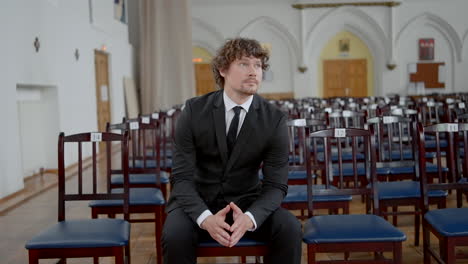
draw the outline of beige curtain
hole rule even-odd
[[[166,109],[176,104],[182,104],[187,99],[195,95],[193,66],[192,61],[191,11],[190,0],[143,0],[140,3],[140,34],[141,46],[140,51],[141,75],[141,95],[142,113],[145,114],[161,109]]]

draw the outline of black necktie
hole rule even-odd
[[[231,122],[227,135],[227,139],[228,155],[230,156],[232,150],[235,144],[236,140],[239,122],[239,117],[242,107],[238,106],[237,106],[233,108],[235,114]]]

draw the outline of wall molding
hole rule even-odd
[[[273,93],[259,93],[259,95],[268,100],[279,100],[294,99],[294,92],[275,92]]]
[[[325,3],[303,4],[292,4],[292,7],[300,10],[310,8],[335,8],[343,6],[375,6],[394,7],[398,6],[402,3],[401,2],[393,1],[390,1],[386,2],[358,2],[336,3]]]

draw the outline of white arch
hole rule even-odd
[[[281,38],[288,48],[289,53],[296,65],[298,61],[299,57],[298,53],[300,49],[295,38],[284,25],[270,17],[262,16],[251,21],[247,24],[239,31],[238,36],[246,35],[250,32],[255,32],[255,29],[259,27],[263,28],[267,28],[271,30],[275,33]]]
[[[213,26],[205,22],[201,19],[192,16],[192,46],[197,46],[201,47],[205,49],[214,55],[218,47],[221,46],[225,39],[221,33]]]
[[[462,50],[462,59],[468,59],[468,30],[467,30],[464,35],[463,37]]]
[[[330,39],[341,31],[348,31],[359,37],[368,47],[373,58],[374,64],[374,93],[377,95],[382,95],[382,74],[386,60],[391,60],[391,45],[381,28],[375,20],[361,10],[353,6],[344,6],[333,10],[324,15],[307,33],[304,53],[305,59],[313,79],[316,80],[316,73],[317,75],[316,65],[320,58],[321,52]]]
[[[460,62],[462,57],[462,42],[460,38],[452,26],[443,19],[436,15],[429,13],[424,13],[420,15],[413,18],[405,24],[397,35],[395,42],[397,47],[403,34],[412,27],[418,24],[423,24],[433,28],[441,34],[448,42],[451,46],[450,52],[452,53],[452,57]]]
[[[291,87],[291,91],[295,91],[295,85],[294,74],[296,69],[295,65],[298,65],[299,53],[299,47],[294,37],[288,30],[285,26],[271,17],[262,16],[254,19],[248,23],[239,31],[238,36],[254,36],[259,34],[257,33],[267,30],[273,34],[278,37],[285,46],[288,54],[290,67],[286,67],[289,69],[289,80],[287,80],[288,85]]]

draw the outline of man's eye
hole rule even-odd
[[[247,64],[245,63],[240,63],[239,65],[243,67],[247,66]]]
[[[260,64],[255,64],[256,69],[257,68],[261,68],[263,66]]]

